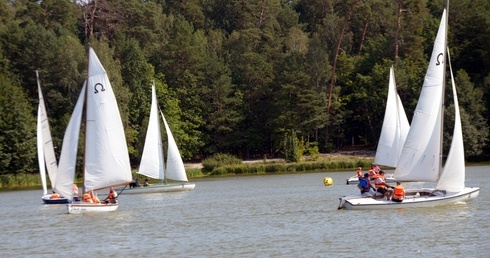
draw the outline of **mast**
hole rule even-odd
[[[85,184],[85,174],[86,160],[87,140],[87,106],[88,88],[89,84],[90,54],[90,42],[88,42],[87,45],[87,72],[85,84],[84,100],[83,107],[83,113],[82,120],[85,121],[84,126],[84,151],[82,177],[83,186],[83,190],[82,195],[86,193]]]
[[[439,160],[440,158],[439,167],[439,178],[441,175],[442,171],[443,149],[444,121],[444,109],[445,111],[444,99],[446,84],[446,71],[447,53],[443,55],[444,59],[444,64],[443,62],[444,67],[443,74],[442,96],[441,107],[441,122],[440,127],[441,125],[440,146],[440,151]],[[445,38],[444,44],[445,42],[444,50],[442,51],[446,52],[448,47],[447,41],[448,29],[449,4],[449,0],[447,0],[446,3],[445,9],[446,13],[445,18],[445,32],[444,40]]]

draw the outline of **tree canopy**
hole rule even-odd
[[[212,0],[166,1],[110,0],[74,1],[67,0],[19,1],[0,1],[0,134],[0,174],[37,171],[35,138],[37,98],[35,70],[39,70],[55,146],[61,147],[63,135],[86,74],[86,51],[88,42],[95,49],[111,80],[124,122],[132,166],[138,167],[148,122],[152,80],[156,85],[158,98],[185,160],[201,159],[216,153],[228,153],[244,159],[284,154],[284,139],[292,136],[303,144],[318,146],[320,152],[330,152],[349,147],[375,149],[383,120],[390,66],[394,64],[398,90],[410,120],[417,101],[439,21],[445,4],[445,0],[372,0]],[[488,160],[490,108],[490,53],[487,44],[490,40],[490,2],[483,0],[451,1],[449,16],[449,47],[459,93],[467,160]],[[452,136],[446,132],[445,140]]]

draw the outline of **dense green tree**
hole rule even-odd
[[[130,156],[133,158],[140,157],[141,155],[142,148],[135,149],[136,146],[141,147],[137,144],[140,137],[137,135],[141,133],[145,134],[147,130],[142,130],[142,121],[148,116],[151,103],[151,82],[154,78],[154,73],[152,65],[147,62],[139,46],[137,41],[129,39],[122,44],[119,48],[119,58],[121,65],[121,73],[124,87],[130,92],[130,97],[128,105],[128,127],[126,127],[126,133],[129,149]]]
[[[36,159],[36,141],[35,136],[36,124],[33,109],[22,90],[18,85],[18,81],[12,81],[4,75],[0,75],[0,167],[0,174],[12,173],[16,175],[26,172],[31,172],[35,169],[33,165]]]

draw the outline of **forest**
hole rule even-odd
[[[87,46],[92,46],[105,68],[114,89],[123,121],[132,167],[138,167],[146,133],[151,99],[151,83],[155,82],[159,101],[184,159],[188,161],[201,160],[214,154],[228,154],[244,159],[284,157],[291,148],[300,148],[306,153],[310,150],[329,153],[344,149],[375,149],[384,117],[390,67],[394,65],[397,88],[410,122],[421,89],[429,57],[446,0],[91,0],[1,0],[0,5],[0,174],[37,173],[36,124],[38,97],[36,74],[38,70],[56,152],[60,154],[64,133],[87,73]],[[455,73],[462,118],[466,160],[480,162],[489,160],[490,82],[490,0],[459,0],[450,2],[448,40],[452,66]],[[445,142],[451,138],[451,130],[445,130]],[[452,102],[449,94],[446,107],[450,113]],[[451,128],[449,115],[444,127]]]

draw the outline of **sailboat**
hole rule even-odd
[[[156,95],[155,85],[152,83],[152,101],[147,132],[139,170],[137,173],[155,179],[162,180],[162,183],[152,184],[146,186],[129,188],[125,190],[124,194],[143,193],[151,193],[194,190],[195,184],[188,181],[183,161],[175,141],[168,124],[161,110],[159,112]],[[166,129],[167,139],[167,161],[165,166],[160,126],[160,122],[159,113]],[[171,183],[168,179],[173,180]]]
[[[55,190],[72,201],[73,197],[72,187],[74,179],[81,120],[85,122],[84,161],[84,192],[95,191],[116,186],[128,184],[132,179],[128,151],[122,122],[115,96],[106,72],[93,49],[89,46],[88,55],[88,74],[65,133],[59,165],[59,173],[55,185]],[[118,209],[119,203],[92,203],[80,201],[74,201],[67,205],[68,213],[97,212],[114,211]]]
[[[375,157],[374,164],[390,167],[396,167],[403,146],[410,127],[402,102],[396,90],[395,76],[393,65],[390,70],[388,93],[384,119]],[[359,178],[355,175],[347,179],[347,184],[355,184],[359,183]],[[396,181],[393,175],[386,175],[386,182],[394,182]]]
[[[53,144],[46,109],[43,96],[41,89],[38,71],[36,69],[36,75],[38,87],[39,102],[38,106],[37,127],[37,142],[38,158],[40,174],[43,190],[43,194],[42,199],[45,204],[59,204],[68,203],[68,199],[61,196],[55,197],[47,192],[47,188],[46,169],[52,186],[54,185],[56,178],[58,167]]]
[[[395,202],[371,197],[353,196],[345,196],[340,198],[339,209],[376,209],[410,207],[429,207],[472,200],[479,195],[479,187],[465,187],[465,167],[463,138],[459,107],[455,83],[451,72],[453,97],[455,109],[454,116],[455,122],[451,145],[444,168],[441,162],[443,126],[442,127],[446,63],[451,61],[446,57],[447,49],[447,4],[444,10],[431,57],[411,126],[401,153],[394,175],[400,181],[432,182],[436,184],[434,188],[406,189],[405,199],[401,202]]]

